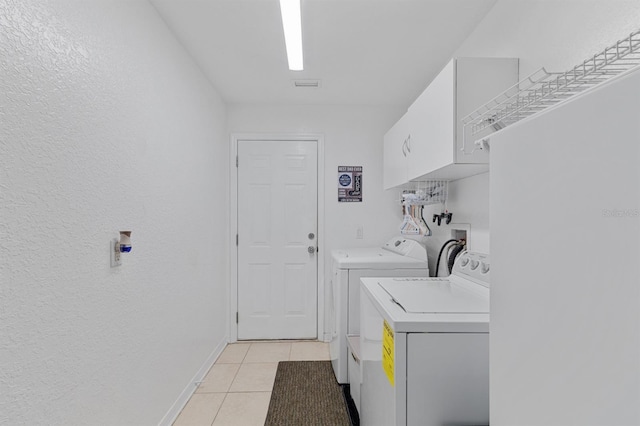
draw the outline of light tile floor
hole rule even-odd
[[[330,360],[328,344],[320,342],[307,341],[293,342],[280,342],[244,342],[229,344],[212,367],[176,420],[173,426],[193,426],[210,425],[239,426],[264,425],[269,404],[277,367],[279,361]]]

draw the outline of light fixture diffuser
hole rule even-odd
[[[301,13],[300,0],[280,0],[280,5],[284,32],[287,55],[288,59],[289,69],[295,71],[303,70],[302,32],[301,29]]]

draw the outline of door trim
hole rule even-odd
[[[238,151],[238,141],[299,141],[315,141],[317,145],[317,186],[317,216],[318,220],[317,239],[318,248],[317,257],[317,338],[321,341],[327,341],[324,334],[325,308],[324,276],[325,254],[324,246],[325,226],[325,194],[324,190],[325,184],[324,161],[324,137],[320,134],[267,134],[253,133],[247,134],[240,133],[231,135],[230,139],[229,178],[230,186],[229,191],[230,195],[229,212],[229,284],[228,303],[229,309],[228,322],[229,338],[230,342],[237,342],[238,330],[236,319],[236,313],[238,309],[238,277],[237,273],[238,257],[236,242],[236,235],[238,231],[237,209],[238,193],[238,180],[236,164],[236,159]]]

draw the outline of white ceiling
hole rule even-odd
[[[408,106],[428,84],[497,0],[302,0],[302,21],[305,71],[288,71],[287,61],[278,0],[150,0],[167,24],[228,103],[362,105]],[[321,79],[321,88],[293,88],[294,79]]]

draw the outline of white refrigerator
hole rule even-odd
[[[490,207],[492,272],[490,343],[490,418],[492,426],[602,425],[613,426],[640,426],[640,70],[636,70],[508,127],[490,136]]]

